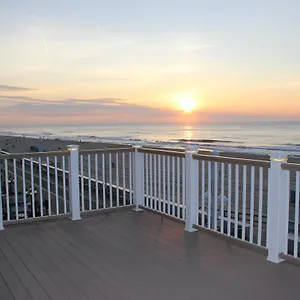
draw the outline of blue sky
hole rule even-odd
[[[67,101],[74,98],[88,101],[102,99],[121,99],[130,105],[140,106],[146,115],[156,109],[172,115],[169,111],[178,108],[174,100],[179,95],[195,98],[199,104],[197,115],[244,114],[265,116],[272,114],[277,119],[299,117],[300,111],[300,1],[214,0],[209,1],[193,0],[114,1],[38,0],[33,1],[25,0],[14,1],[2,0],[0,12],[0,58],[1,72],[0,77],[1,113],[13,117],[22,114],[22,106],[11,102],[11,96],[35,99],[39,104],[34,111],[41,113],[54,101]]]

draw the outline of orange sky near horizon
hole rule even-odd
[[[81,99],[97,99],[97,95],[101,95],[101,98],[110,98],[113,94],[115,98],[123,99],[127,102],[138,105],[144,105],[169,111],[182,109],[178,103],[178,99],[193,98],[196,104],[196,108],[189,114],[179,114],[174,111],[174,116],[171,120],[181,120],[191,119],[195,115],[204,114],[203,119],[209,121],[209,119],[205,118],[205,114],[213,114],[254,115],[269,115],[288,117],[296,117],[300,112],[300,90],[284,88],[280,89],[259,89],[252,87],[238,89],[237,85],[231,91],[229,88],[219,89],[213,89],[205,87],[197,89],[177,89],[177,92],[167,92],[162,82],[161,87],[161,93],[159,89],[153,91],[150,86],[150,92],[144,91],[137,89],[128,90],[115,87],[116,91],[114,92],[104,89],[102,92],[99,87],[91,88],[90,86],[86,88],[77,86],[66,86],[62,89],[53,87],[41,88],[32,91],[12,92],[5,92],[5,95],[13,97],[24,96],[35,99],[56,100],[60,100],[72,98]],[[118,113],[118,118],[123,116]],[[105,118],[110,121],[109,117]]]

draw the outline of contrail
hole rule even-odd
[[[49,56],[48,48],[45,37],[42,33],[42,38],[45,51],[46,55]]]

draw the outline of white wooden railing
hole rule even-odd
[[[70,206],[72,197],[79,194],[80,200],[80,211],[94,210],[98,209],[132,205],[132,179],[127,182],[127,178],[132,178],[132,170],[131,164],[133,148],[104,149],[93,151],[80,150],[80,159],[78,164],[78,147],[71,145],[68,151],[47,152],[43,153],[10,154],[1,150],[0,163],[0,191],[2,203],[0,210],[1,215],[4,222],[42,217],[55,216],[70,213],[72,210]],[[120,166],[112,158],[113,154],[117,160],[119,155],[128,160],[123,160]],[[98,156],[102,157],[102,161],[97,164]],[[72,179],[74,180],[72,188],[69,186]],[[113,198],[113,193],[117,193],[117,199]],[[73,219],[78,219],[78,212],[76,217],[72,216]],[[91,157],[96,158],[91,165],[92,160]],[[76,156],[72,161],[71,155]],[[122,182],[118,183],[121,175]],[[107,172],[109,180],[105,175]],[[70,162],[73,161],[73,168]],[[106,162],[105,157],[109,157]],[[13,179],[14,183],[9,182]],[[118,174],[122,171],[122,175]]]
[[[198,165],[200,198],[199,203],[200,210],[199,211],[200,216],[197,224],[204,228],[211,230],[260,246],[266,246],[266,231],[265,220],[267,204],[267,199],[262,196],[266,193],[264,183],[267,180],[270,163],[265,161],[252,160],[201,155],[195,154],[194,159],[199,161]]]
[[[140,189],[144,191],[145,197],[138,199],[140,206],[164,214],[181,219],[185,221],[187,231],[194,231],[199,228],[203,228],[231,238],[255,245],[264,249],[268,250],[268,260],[275,262],[280,262],[284,260],[284,255],[292,255],[299,259],[299,178],[300,166],[295,164],[286,164],[288,158],[280,153],[270,154],[270,161],[250,159],[244,159],[224,157],[213,151],[210,155],[202,155],[188,149],[185,153],[181,152],[142,148],[137,151],[143,154],[144,167],[143,184]],[[293,216],[291,216],[290,189],[290,182],[294,182],[294,192],[295,196]],[[286,169],[295,171],[295,179],[288,178]],[[292,223],[292,233],[289,229]]]
[[[7,221],[40,217],[63,214],[69,211],[68,205],[67,188],[65,166],[66,159],[69,155],[68,151],[62,152],[41,153],[37,154],[32,153],[20,154],[1,154],[0,191],[2,203],[1,208],[4,221]],[[59,161],[64,168],[59,173],[58,168]],[[53,166],[51,165],[53,160]]]
[[[99,150],[83,150],[79,151],[79,169],[81,205],[81,211],[87,211],[117,207],[125,206],[133,204],[133,171],[132,160],[134,148],[128,148],[105,149]]]
[[[190,148],[184,152],[136,147],[94,150],[79,150],[78,146],[70,145],[68,151],[56,152],[20,154],[0,154],[0,189],[2,200],[0,207],[0,229],[6,224],[24,219],[32,219],[69,214],[72,220],[78,220],[83,212],[128,206],[133,206],[135,211],[147,209],[185,222],[185,230],[191,232],[202,228],[245,243],[268,250],[268,261],[280,262],[291,256],[299,259],[299,207],[300,165],[287,163],[287,157],[280,154],[272,154],[269,161],[222,157],[216,151],[205,156]],[[10,176],[16,181],[14,185],[9,184]],[[292,194],[295,200],[290,201]]]
[[[185,194],[185,154],[180,152],[159,150],[155,149],[141,149],[139,151],[144,154],[144,172],[143,176],[144,188],[144,201],[143,206],[152,210],[180,219],[185,220],[185,209],[186,211]]]
[[[282,169],[286,174],[289,187],[287,192],[290,203],[288,211],[288,247],[284,251],[284,255],[291,255],[296,258],[300,258],[300,239],[299,234],[300,230],[299,225],[299,218],[300,210],[299,212],[300,192],[300,164],[282,163]]]

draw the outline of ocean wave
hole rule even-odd
[[[201,143],[199,144],[206,143],[241,143],[243,142],[239,142],[227,140],[211,139],[174,139],[174,141],[182,142],[193,143]]]
[[[10,136],[14,134],[12,131],[1,131],[0,134],[0,136]]]
[[[54,133],[50,132],[45,131],[45,132],[40,133],[45,136],[52,136],[53,134]]]
[[[298,143],[288,143],[286,144],[281,144],[284,146],[293,146],[300,147],[300,144]]]
[[[129,136],[117,136],[111,137],[103,136],[87,135],[78,135],[75,137],[82,139],[93,139],[110,140],[118,140],[123,139],[128,140],[126,139],[130,140],[132,138]]]
[[[199,143],[191,143],[187,144],[196,148],[203,150],[213,150],[225,152],[240,152],[244,153],[263,154],[265,155],[274,152],[279,151],[294,155],[300,155],[300,148],[296,147],[291,147],[275,146],[259,146],[235,145],[225,145],[213,143],[214,144],[208,143],[199,145]],[[147,142],[142,145],[149,146],[163,147],[172,148],[186,148],[187,143],[181,142],[157,141],[155,142]]]
[[[34,138],[41,137],[41,135],[37,133],[31,133],[15,132],[11,132],[8,134],[4,134],[0,133],[0,135],[5,135],[19,137],[30,137],[28,138],[32,137]]]
[[[215,145],[209,144],[202,144],[201,147],[205,149],[212,150],[222,151],[227,152],[241,152],[246,153],[265,154],[269,154],[272,152],[276,152],[276,151],[280,152],[284,152],[288,154],[299,155],[300,155],[300,150],[299,148],[291,147],[271,146],[236,146],[238,145],[233,146],[219,145],[213,144]],[[197,145],[195,144],[195,146],[199,146]]]
[[[167,141],[153,140],[155,141],[147,140],[135,140],[133,139],[129,142],[133,145],[149,146],[156,147],[179,148],[186,148],[187,144],[190,146],[194,146],[206,150],[215,150],[227,152],[241,152],[245,153],[245,152],[261,154],[269,154],[270,152],[279,151],[295,154],[300,154],[300,147],[294,147],[278,146],[274,145],[266,146],[253,145],[255,146],[239,145],[242,144],[233,141],[227,145],[220,143],[209,143],[189,142],[189,143],[177,141]],[[128,140],[117,139],[118,143],[128,142]],[[105,142],[104,140],[101,141]]]

